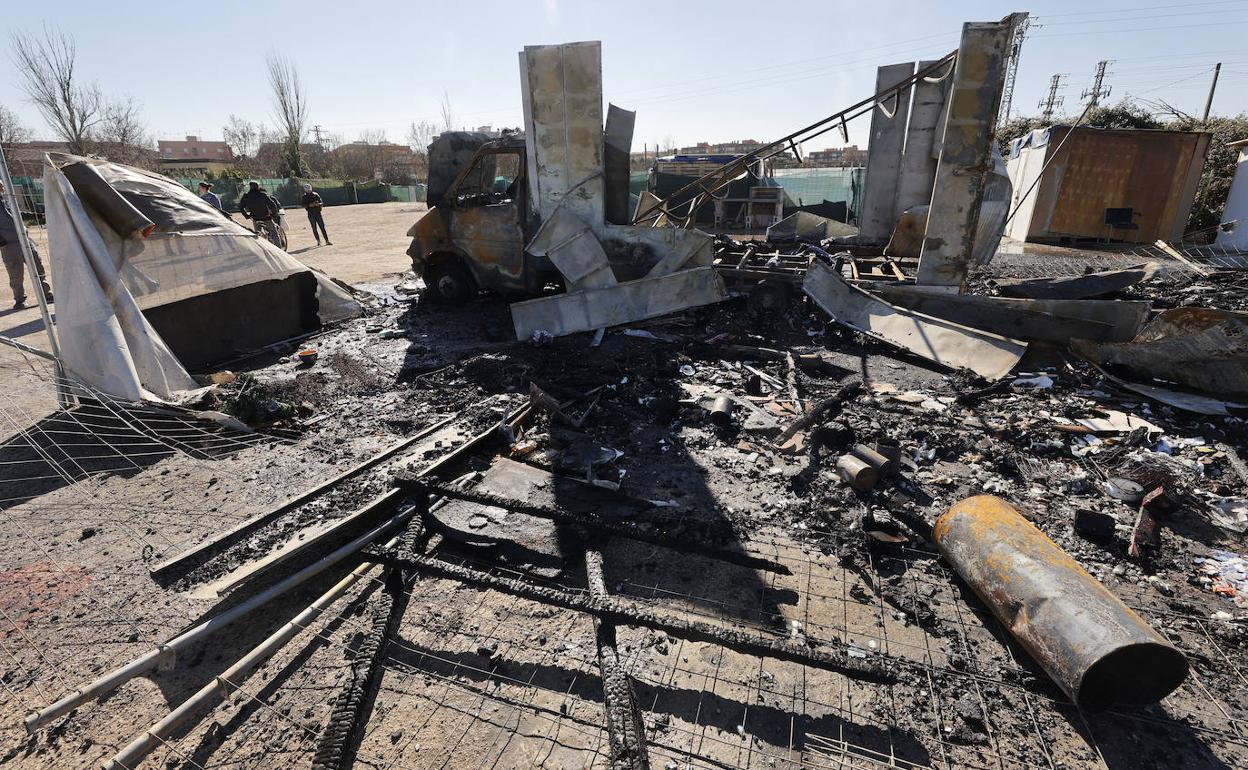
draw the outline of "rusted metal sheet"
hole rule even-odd
[[[1211,134],[1195,132],[1055,126],[1050,129],[1045,145],[1024,147],[1009,165],[1020,195],[1036,183],[1033,206],[1022,208],[1010,226],[1011,236],[1017,239],[1038,240],[1072,237],[1108,238],[1137,243],[1151,243],[1159,239],[1176,240],[1182,236],[1204,166]],[[1107,209],[1127,209],[1128,226],[1116,227],[1106,223]]]
[[[1005,296],[1035,299],[1063,299],[1070,300],[1096,297],[1116,292],[1150,279],[1157,274],[1159,267],[1156,263],[1147,263],[1126,269],[1102,271],[1078,276],[1034,279],[999,279],[995,281],[1000,293]]]
[[[964,23],[949,99],[949,107],[917,278],[918,284],[963,289],[971,263],[972,250],[979,219],[986,177],[992,166],[993,131],[1001,100],[1008,47],[1014,26],[1027,16],[1017,12],[997,23]]]
[[[515,202],[502,204],[453,208],[446,212],[449,221],[448,230],[457,252],[467,255],[465,262],[473,273],[479,285],[502,290],[528,290],[523,251],[523,233],[520,226],[519,207]]]
[[[1057,300],[1037,300],[967,295],[934,294],[912,286],[880,286],[874,291],[888,301],[899,306],[975,328],[1012,338],[1065,345],[1072,339],[1086,339],[1111,342],[1122,342],[1132,339],[1144,323],[1152,303],[1145,301]]]
[[[526,46],[520,54],[520,63],[526,136],[528,147],[529,181],[534,210],[545,219],[559,206],[565,206],[596,229],[603,223],[603,123],[601,63],[601,43],[593,41],[547,46]]]
[[[966,368],[989,380],[999,379],[1015,366],[1026,350],[1027,344],[894,306],[846,283],[833,268],[822,262],[813,262],[809,268],[803,287],[804,292],[825,312],[838,322],[949,368]]]
[[[1145,326],[1129,343],[1078,343],[1071,346],[1077,353],[1100,365],[1117,365],[1139,375],[1189,386],[1221,398],[1248,398],[1248,313],[1189,307],[1165,310]]]
[[[700,267],[657,277],[648,277],[610,287],[540,298],[512,304],[511,309],[515,332],[519,340],[529,339],[535,331],[541,330],[559,336],[643,320],[683,310],[726,300],[728,295],[722,279],[712,267]]]
[[[932,536],[941,553],[1021,645],[1076,704],[1088,710],[1102,710],[1116,703],[1142,704],[1158,702],[1175,690],[1188,675],[1188,662],[1182,654],[1007,502],[986,494],[959,501],[936,520]]]

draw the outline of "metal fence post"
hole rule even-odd
[[[0,146],[0,180],[4,185],[6,207],[14,218],[20,246],[23,253],[27,273],[40,308],[43,323],[48,336],[50,348],[53,358],[58,402],[62,408],[69,408],[73,401],[65,388],[65,373],[60,355],[59,344],[44,290],[42,280],[21,212],[4,150]],[[49,253],[49,266],[51,257]]]

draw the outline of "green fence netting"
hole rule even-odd
[[[865,174],[865,168],[793,168],[773,170],[771,178],[777,184],[783,187],[788,198],[796,205],[815,205],[825,201],[846,203],[852,216],[856,217],[860,209],[863,181]]]
[[[424,200],[425,185],[404,186],[390,185],[374,181],[364,182],[354,182],[330,179],[278,179],[262,178],[256,180],[264,190],[275,197],[285,207],[300,207],[304,184],[311,184],[314,191],[320,194],[325,205],[331,206],[361,203],[404,202],[418,202]],[[246,180],[224,179],[209,180],[213,186],[212,191],[221,198],[222,206],[228,211],[237,210],[237,201],[246,189]],[[178,178],[178,182],[194,191],[202,180],[198,179]]]

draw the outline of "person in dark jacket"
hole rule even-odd
[[[13,309],[17,310],[26,307],[25,276],[25,261],[17,227],[24,227],[19,217],[10,214],[4,192],[4,187],[0,183],[0,254],[9,278],[9,282],[14,298]],[[31,244],[32,251],[40,282],[48,302],[53,302],[53,295],[50,287],[46,280],[46,273],[42,260]]]
[[[323,204],[321,196],[313,190],[311,184],[304,184],[304,192],[301,202],[307,213],[310,225],[318,246],[321,245],[321,235],[324,236],[325,245],[333,245],[327,234],[322,212]],[[319,236],[317,231],[318,225],[320,229]]]
[[[257,181],[248,181],[249,190],[239,199],[240,211],[246,219],[254,220],[257,234],[264,234],[272,243],[280,243],[280,232],[278,228],[278,208],[274,199],[261,189]]]

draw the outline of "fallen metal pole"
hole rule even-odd
[[[602,680],[605,718],[610,748],[609,762],[612,770],[649,770],[650,766],[646,746],[646,736],[631,679],[624,667],[618,652],[615,625],[595,616],[594,621],[598,663]],[[588,548],[584,556],[588,590],[591,597],[606,599],[609,595],[604,577],[602,552]]]
[[[0,344],[4,344],[26,353],[51,361],[56,362],[57,359],[50,353],[7,336],[0,335]]]
[[[936,520],[932,536],[942,555],[1043,669],[1080,708],[1100,711],[1116,703],[1155,703],[1170,694],[1187,678],[1188,662],[1182,654],[1007,502],[993,496],[981,495],[959,501]]]
[[[457,415],[452,415],[427,427],[330,479],[251,518],[212,539],[157,565],[150,570],[151,576],[168,581],[201,565],[226,548],[244,539],[265,524],[283,514],[319,496],[335,486],[390,458],[447,425]]]
[[[854,649],[840,640],[819,640],[816,647],[813,640],[801,644],[757,630],[725,628],[704,621],[664,616],[636,603],[611,597],[597,597],[564,589],[535,585],[519,578],[507,578],[469,567],[453,564],[428,556],[416,556],[411,558],[392,557],[385,560],[396,565],[432,575],[483,587],[559,608],[585,613],[611,624],[648,628],[688,640],[717,644],[744,654],[805,664],[864,681],[888,683],[897,681],[897,669],[903,661],[880,653]]]
[[[184,723],[235,688],[260,665],[319,617],[324,611],[376,566],[370,562],[364,562],[343,578],[313,603],[255,647],[246,655],[220,674],[162,719],[150,727],[103,765],[106,770],[129,770],[136,767],[154,749],[164,744],[167,738]]]
[[[66,373],[62,364],[58,337],[48,305],[48,300],[43,288],[44,276],[39,272],[35,254],[27,233],[5,154],[0,146],[0,181],[4,184],[6,204],[14,221],[28,276],[40,310],[41,317],[49,342],[56,378],[56,389],[59,405],[63,408],[69,408],[75,404],[65,385]]]
[[[166,659],[176,656],[179,651],[206,638],[363,549],[379,537],[411,519],[418,512],[415,507],[402,512],[331,553],[322,560],[308,566],[242,603],[188,630],[130,662],[110,672],[39,711],[29,714],[25,719],[25,729],[30,733],[82,704],[107,694],[131,679],[150,671]]]

